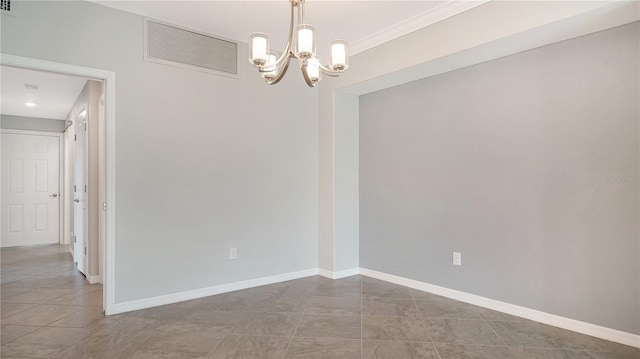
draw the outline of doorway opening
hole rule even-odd
[[[114,210],[115,197],[114,148],[115,76],[113,72],[9,55],[1,54],[0,61],[3,69],[14,69],[68,77],[81,77],[85,82],[80,93],[65,117],[63,130],[53,136],[58,144],[56,152],[59,165],[36,162],[36,171],[58,178],[57,184],[54,180],[47,189],[56,189],[46,197],[58,203],[58,226],[49,226],[57,228],[57,235],[50,235],[47,242],[30,244],[57,243],[72,252],[75,269],[85,275],[88,283],[103,283],[103,310],[108,315],[114,313],[115,294],[114,247],[114,235],[115,231]],[[5,136],[47,137],[44,131],[33,131],[2,129],[3,151],[3,161],[12,139],[5,147]],[[17,216],[19,211],[15,206],[10,209],[8,203],[2,203],[2,212],[9,215],[3,217],[3,234],[2,245],[20,245],[20,242],[5,242],[5,228],[12,229],[8,221],[12,211]],[[34,215],[49,219],[44,213],[45,207],[36,205]],[[17,172],[18,160],[11,162]],[[8,202],[3,186],[3,202]],[[44,179],[36,179],[36,184],[43,183]],[[18,222],[14,215],[15,231]],[[5,93],[3,88],[3,106],[5,102]],[[43,228],[41,219],[38,225]]]
[[[64,243],[68,244],[78,271],[84,274],[91,283],[102,283],[104,276],[103,260],[104,254],[104,179],[99,175],[103,172],[104,145],[103,106],[99,103],[103,99],[104,87],[102,81],[88,79],[69,112],[64,133],[64,161],[63,232]]]

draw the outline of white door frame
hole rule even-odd
[[[82,201],[72,204],[73,222],[74,254],[73,254],[76,265],[76,269],[86,276],[87,280],[92,284],[97,282],[96,277],[99,277],[99,273],[95,276],[90,276],[88,263],[90,257],[87,250],[90,246],[88,231],[90,219],[89,214],[88,199],[89,195],[86,189],[88,185],[89,171],[89,164],[90,159],[88,153],[89,147],[87,125],[89,121],[89,105],[87,102],[76,114],[71,116],[72,120],[70,127],[73,127],[74,131],[73,162],[69,161],[69,165],[73,164],[73,176],[72,181],[74,189],[78,183],[78,177],[82,178],[82,184],[78,186],[79,191],[73,193],[73,201],[82,197]],[[84,111],[82,123],[78,120]],[[76,251],[78,243],[81,249],[79,253]],[[83,143],[83,148],[79,148],[79,143]],[[78,224],[82,225],[79,232],[78,229]],[[76,242],[80,237],[80,243]],[[81,208],[76,208],[78,204]],[[93,219],[99,221],[99,219],[95,218]],[[103,269],[99,268],[99,272]]]
[[[0,129],[0,133],[25,135],[40,136],[58,137],[59,143],[58,149],[59,153],[58,155],[59,161],[59,183],[57,191],[59,200],[59,220],[58,243],[62,243],[64,236],[64,230],[63,226],[64,222],[63,207],[64,201],[62,200],[64,192],[63,188],[64,186],[64,160],[63,156],[64,146],[64,139],[62,133],[45,131],[20,130],[12,129]]]
[[[92,68],[48,61],[17,56],[8,54],[0,53],[0,64],[9,66],[79,76],[103,80],[104,86],[105,111],[104,115],[105,165],[105,178],[103,178],[105,185],[105,191],[104,196],[106,205],[105,216],[105,231],[104,235],[105,241],[104,262],[104,288],[103,307],[106,315],[114,314],[115,296],[115,169],[115,72]]]

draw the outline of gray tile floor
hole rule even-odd
[[[82,276],[74,270],[70,255],[62,248],[51,246],[1,250],[1,354],[3,358],[202,358],[228,359],[235,358],[259,359],[282,358],[397,359],[414,358],[437,359],[506,359],[640,359],[640,350],[548,326],[366,277],[357,276],[334,281],[320,277],[312,277],[108,317],[101,315],[101,287],[88,285]]]

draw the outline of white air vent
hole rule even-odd
[[[199,33],[186,29],[152,20],[145,19],[145,60],[154,62],[234,77],[238,75],[237,53],[238,49],[237,43],[227,40]]]

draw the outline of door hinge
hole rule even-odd
[[[77,134],[74,134],[74,141],[77,141]]]
[[[74,188],[74,192],[78,191],[77,190],[77,188],[75,184],[73,187]]]
[[[77,238],[78,237],[74,236],[73,235],[74,243],[77,243]]]
[[[86,257],[87,253],[87,247],[84,247],[84,254]]]
[[[107,207],[107,206],[106,202],[103,202],[103,211],[106,211]]]
[[[87,185],[84,185],[84,191],[86,194],[87,190]]]

